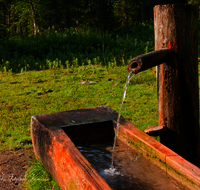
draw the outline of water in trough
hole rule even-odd
[[[114,167],[114,171],[110,171],[110,162],[112,158],[113,142],[101,144],[90,144],[82,146],[76,146],[80,151],[91,164],[104,179],[112,189],[117,190],[136,190],[134,189],[141,190],[187,190],[188,188],[184,186],[166,173],[166,172],[155,165],[145,158],[140,154],[130,147],[125,144],[120,140],[118,138],[116,145],[115,152]]]

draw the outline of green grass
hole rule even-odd
[[[24,184],[24,187],[28,190],[39,190],[41,189],[60,190],[60,188],[56,182],[51,176],[44,166],[42,164],[37,158],[32,164],[32,166],[27,170],[26,175],[26,184]]]
[[[30,71],[17,74],[1,73],[0,76],[0,119],[0,150],[11,149],[18,149],[22,147],[20,141],[31,140],[30,133],[30,120],[32,115],[42,114],[56,112],[86,108],[105,105],[117,111],[118,112],[120,107],[125,83],[128,74],[126,66],[104,67],[96,65],[92,65],[88,66],[83,66],[66,69],[60,69],[40,71]],[[142,130],[150,125],[156,125],[158,116],[157,109],[156,89],[155,68],[150,71],[141,73],[135,76],[131,81],[128,88],[125,102],[122,111],[122,115],[133,123]],[[93,84],[78,84],[85,80],[98,82]],[[32,145],[27,145],[25,146],[29,147]]]

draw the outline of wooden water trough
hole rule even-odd
[[[105,106],[100,107],[96,107],[85,109],[38,115],[32,116],[31,121],[31,134],[33,143],[34,151],[37,156],[53,177],[61,188],[62,189],[100,189],[111,189],[105,181],[79,151],[69,137],[70,136],[73,140],[73,141],[82,143],[86,141],[89,142],[101,142],[114,137],[113,128],[116,124],[118,113],[111,109]],[[163,169],[167,173],[191,189],[200,189],[200,169],[187,161],[183,158],[136,127],[129,121],[121,116],[119,131],[119,138],[129,146],[136,150],[149,160]],[[91,126],[88,124],[96,124]]]

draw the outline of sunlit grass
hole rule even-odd
[[[119,110],[124,88],[125,82],[128,74],[126,66],[116,67],[104,67],[96,65],[92,65],[88,66],[82,66],[66,69],[60,69],[40,71],[33,71],[16,74],[2,73],[0,75],[0,110],[1,108],[0,117],[0,150],[11,149],[16,149],[21,148],[21,141],[31,140],[30,133],[30,120],[32,115],[42,114],[56,112],[86,108],[106,105],[118,112]],[[135,76],[130,83],[127,92],[127,96],[122,111],[122,115],[131,121],[142,130],[148,126],[157,124],[157,110],[156,89],[155,68],[147,72],[144,72]],[[83,81],[94,81],[97,83],[91,84],[78,84]],[[25,145],[29,147],[30,145]]]
[[[24,184],[24,187],[28,190],[49,189],[50,190],[60,190],[60,188],[56,182],[51,176],[44,166],[42,164],[37,158],[32,164],[30,168],[27,170],[26,175],[26,180]]]

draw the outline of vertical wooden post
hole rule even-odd
[[[161,143],[165,145],[189,161],[195,164],[199,164],[197,153],[198,148],[199,128],[199,95],[198,72],[198,28],[197,24],[198,20],[198,13],[196,7],[189,5],[158,5],[154,7],[155,46],[155,50],[162,48],[168,48],[174,50],[174,57],[169,61],[160,65],[158,69],[159,103],[159,125],[165,125],[168,129],[166,133],[160,136]]]

